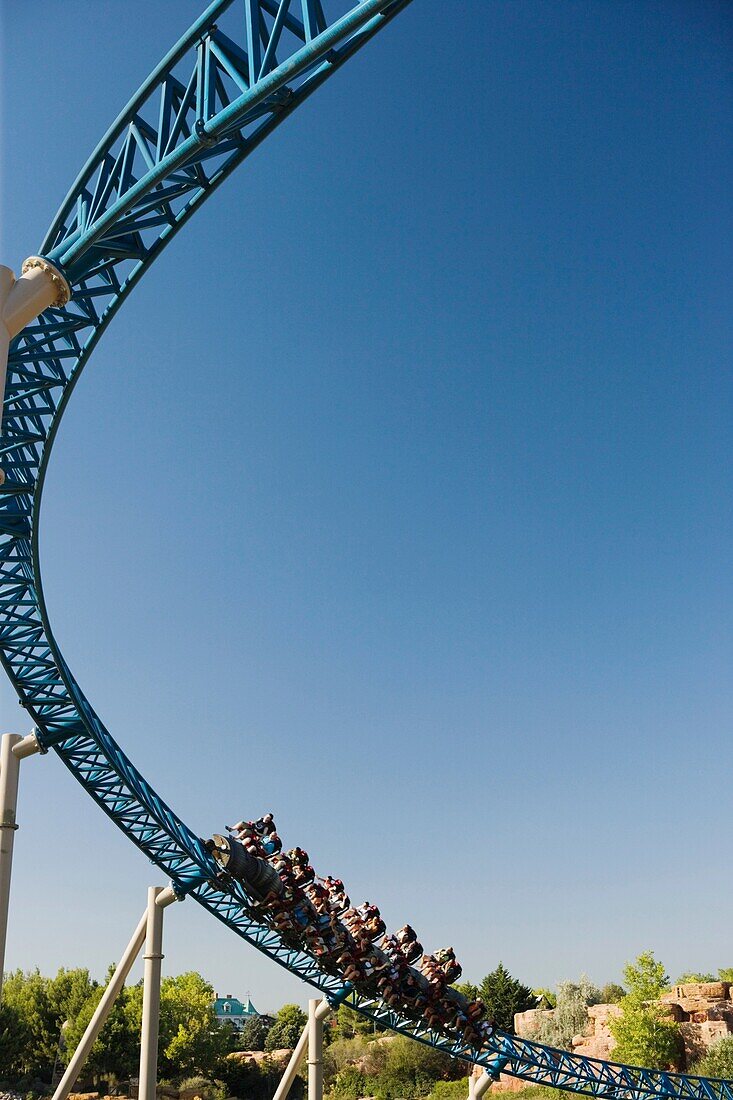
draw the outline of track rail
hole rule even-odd
[[[169,876],[179,895],[190,895],[251,944],[337,1002],[342,1001],[380,1023],[455,1056],[534,1082],[588,1095],[627,1098],[677,1097],[681,1100],[733,1100],[733,1083],[626,1067],[549,1048],[499,1032],[479,1051],[359,995],[340,979],[324,974],[308,954],[292,949],[251,914],[246,893],[236,883],[226,888],[214,882],[217,870],[201,841],[143,778],[101,722],[67,666],[52,633],[43,596],[39,559],[38,520],[45,473],[58,425],[83,367],[121,304],[164,247],[227,176],[321,84],[411,1],[407,0],[332,0],[342,11],[327,20],[321,0],[218,0],[210,5],[143,84],[97,147],[66,197],[39,252],[63,271],[73,290],[68,307],[48,309],[13,341],[9,358],[0,457],[7,478],[0,488],[0,658],[35,728],[43,751],[53,750],[90,795],[136,845]]]

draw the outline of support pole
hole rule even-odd
[[[131,969],[141,950],[146,936],[148,914],[146,909],[112,976],[96,1009],[53,1095],[52,1100],[65,1100],[74,1085],[91,1049],[106,1021],[118,995],[123,987]]]
[[[0,996],[1,998],[7,932],[12,863],[15,833],[18,828],[16,817],[20,760],[41,750],[34,734],[24,738],[17,734],[4,734],[0,742]]]
[[[474,1066],[472,1068],[468,1078],[468,1100],[480,1100],[489,1089],[496,1079],[484,1070],[477,1078],[474,1074]]]
[[[320,1003],[319,999],[310,999],[309,1003],[308,1020],[308,1100],[323,1100],[323,1062],[322,1058],[323,1046],[323,1019],[318,1016],[318,1008]]]
[[[172,888],[150,887],[148,891],[144,962],[143,1002],[138,1100],[156,1100],[161,968],[162,958],[163,909],[178,899]]]
[[[480,1077],[474,1080],[474,1087],[473,1092],[474,1100],[479,1100],[490,1088],[494,1084],[495,1078],[484,1072]]]
[[[298,1041],[272,1100],[285,1100],[291,1088],[306,1050],[309,1046],[309,1040],[313,1016],[317,1019],[320,1026],[321,1038],[322,1043],[323,1022],[331,1012],[331,1007],[327,999],[309,1001],[309,1020]],[[309,1100],[310,1096],[310,1053],[309,1055]],[[321,1063],[321,1083],[322,1081],[322,1061]],[[312,1012],[311,1006],[316,1006]]]
[[[31,256],[23,263],[21,279],[16,280],[13,270],[0,264],[0,424],[2,415],[2,399],[5,389],[8,353],[10,341],[27,325],[49,306],[63,307],[68,303],[71,293],[67,280],[53,264],[41,257]],[[0,469],[0,484],[4,483],[4,473]]]

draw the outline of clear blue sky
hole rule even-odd
[[[619,977],[624,961],[651,947],[672,971],[731,965],[733,770],[731,747],[731,151],[731,7],[717,2],[415,2],[266,143],[171,245],[110,327],[69,407],[48,476],[43,513],[43,568],[52,621],[66,657],[106,724],[171,805],[204,835],[236,817],[274,809],[286,842],[305,845],[319,870],[341,874],[355,895],[378,902],[390,924],[412,922],[429,948],[452,942],[468,977],[480,977],[500,959],[527,983],[547,985],[585,970],[599,982]],[[16,267],[36,248],[77,170],[130,94],[203,6],[203,0],[3,2],[3,262]],[[87,965],[98,974],[121,951],[144,904],[144,887],[161,879],[50,756],[24,765],[9,965]],[[259,1008],[309,993],[189,902],[168,913],[167,969],[200,968],[221,992],[250,993]],[[25,732],[13,694],[3,685],[4,727]]]

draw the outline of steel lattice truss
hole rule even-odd
[[[450,1036],[424,1028],[321,971],[311,956],[286,946],[275,932],[258,922],[240,885],[216,882],[217,868],[200,841],[160,798],[120,749],[91,707],[63,659],[48,623],[39,569],[38,516],[44,476],[54,436],[75,383],[97,341],[123,301],[165,245],[216,187],[305,99],[407,4],[410,0],[331,0],[218,0],[209,7],[148,78],[97,147],[64,202],[39,252],[65,273],[74,294],[67,308],[49,308],[13,342],[9,359],[0,453],[7,480],[0,488],[0,657],[45,750],[53,749],[85,789],[125,833],[169,877],[180,896],[190,895],[238,934],[337,1003],[342,1000],[370,1018],[450,1054],[485,1066],[492,1076],[502,1070],[527,1080],[589,1095],[640,1100],[663,1097],[697,1100],[733,1100],[733,1083],[631,1068],[545,1047],[497,1031],[484,1048],[476,1051]]]

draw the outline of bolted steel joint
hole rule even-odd
[[[194,128],[195,133],[200,142],[206,146],[211,147],[215,146],[218,142],[217,137],[207,132],[205,128],[205,121],[200,118],[196,120]]]

